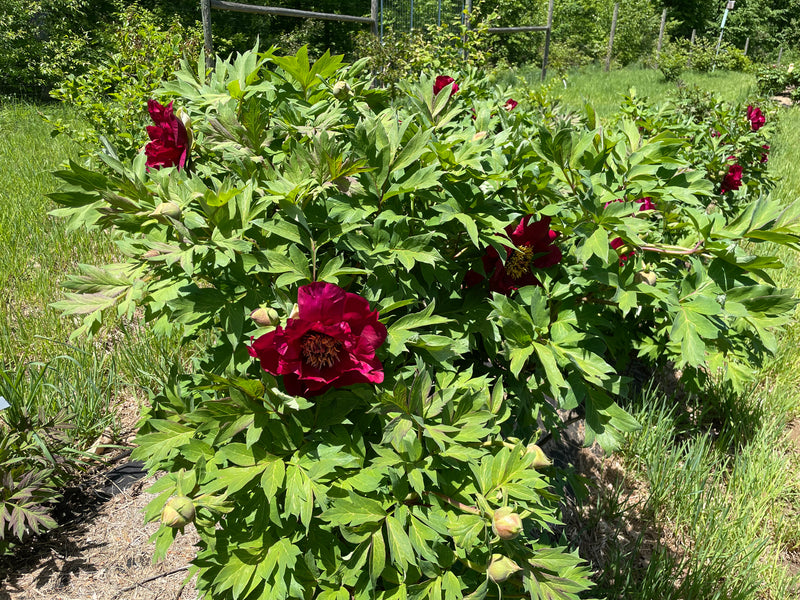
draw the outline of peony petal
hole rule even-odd
[[[334,323],[342,321],[346,297],[346,292],[341,288],[335,285],[323,282],[316,282],[298,288],[298,300],[299,318],[306,321],[314,321],[324,323]]]

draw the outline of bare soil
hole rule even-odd
[[[143,524],[143,509],[153,497],[145,491],[156,479],[151,477],[142,479],[84,515],[80,515],[75,522],[41,539],[27,551],[0,565],[0,600],[195,600],[197,596],[193,581],[186,582],[188,564],[194,556],[194,546],[198,538],[193,528],[187,527],[185,535],[179,535],[163,562],[152,564],[154,545],[147,540],[159,528],[157,523]]]

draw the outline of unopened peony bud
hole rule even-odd
[[[790,74],[793,72],[794,68],[794,63],[790,63],[787,70],[787,73]]]
[[[341,100],[349,96],[351,91],[349,84],[345,81],[337,81],[332,87],[332,94],[336,99]]]
[[[546,467],[552,465],[552,461],[547,457],[543,451],[538,445],[534,444],[529,444],[526,450],[526,454],[533,454],[534,458],[532,464],[533,468],[541,468]]]
[[[299,317],[299,308],[298,304],[294,304],[294,305],[290,314],[288,318],[291,319],[295,319]]]
[[[504,540],[511,540],[516,538],[522,530],[522,521],[519,515],[513,511],[510,507],[502,507],[494,512],[492,526],[494,533]]]
[[[154,249],[151,249],[142,254],[142,258],[147,259],[151,259],[159,256],[160,252]]]
[[[163,202],[158,205],[153,212],[150,213],[150,216],[155,217],[164,216],[176,219],[180,218],[181,214],[181,210],[179,206],[173,202]]]
[[[494,583],[503,583],[522,568],[515,562],[509,558],[500,554],[493,554],[490,561],[487,571],[488,576]]]
[[[649,271],[640,271],[635,274],[634,279],[634,283],[643,283],[651,286],[655,286],[657,279],[656,273]]]
[[[195,508],[191,499],[185,496],[180,495],[172,497],[167,503],[162,511],[161,518],[162,523],[172,528],[178,528],[183,529],[184,526],[194,521],[195,515]]]
[[[279,318],[278,312],[271,308],[261,307],[251,312],[250,317],[257,325],[264,327],[278,324]]]
[[[184,126],[187,134],[187,145],[190,149],[193,139],[192,123],[191,118],[188,114],[183,107],[179,107],[176,112],[176,115],[180,120]]]

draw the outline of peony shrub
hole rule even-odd
[[[591,587],[589,567],[554,535],[564,474],[535,442],[547,433],[558,434],[564,411],[575,411],[585,419],[586,440],[612,450],[637,424],[623,408],[629,381],[621,374],[632,356],[655,365],[671,360],[691,378],[710,377],[739,384],[775,345],[774,329],[789,320],[796,300],[772,284],[768,271],[782,266],[775,256],[748,250],[764,242],[793,245],[800,239],[797,211],[759,194],[747,183],[717,212],[719,175],[693,159],[692,144],[638,108],[601,128],[591,108],[578,119],[546,120],[524,100],[507,110],[509,92],[474,74],[457,76],[434,91],[435,77],[407,83],[397,103],[372,83],[361,62],[350,66],[328,53],[312,63],[303,48],[294,57],[251,51],[208,67],[188,64],[159,93],[188,115],[189,163],[149,165],[146,150],[128,162],[101,151],[99,169],[73,163],[59,173],[64,188],[52,197],[75,226],[116,230],[124,261],[104,268],[85,267],[64,284],[69,291],[56,307],[83,320],[76,334],[96,332],[106,311],[133,317],[138,308],[149,326],[204,345],[190,370],[176,366],[152,397],[134,452],[153,472],[163,471],[145,518],[163,521],[154,538],[161,557],[183,527],[194,526],[201,538],[192,571],[205,598],[224,599],[576,598]],[[731,139],[727,124],[711,120],[703,126]]]

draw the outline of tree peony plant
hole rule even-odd
[[[58,173],[64,188],[52,196],[72,224],[115,231],[122,256],[116,265],[80,267],[55,307],[83,319],[75,335],[99,331],[104,313],[140,318],[158,332],[179,337],[196,351],[189,365],[174,364],[153,389],[133,456],[163,475],[154,485],[145,518],[157,522],[172,497],[189,499],[199,540],[193,568],[201,595],[215,600],[465,598],[577,599],[591,587],[590,572],[578,555],[554,541],[549,533],[559,520],[558,478],[577,479],[550,462],[536,443],[559,432],[562,410],[583,415],[587,442],[613,451],[638,424],[625,410],[625,362],[637,355],[650,368],[670,360],[682,370],[684,386],[715,377],[741,390],[753,368],[777,346],[774,331],[791,318],[796,300],[766,275],[781,264],[767,245],[754,257],[749,249],[763,243],[800,244],[799,211],[761,194],[740,199],[769,185],[757,165],[764,131],[745,131],[741,109],[717,117],[717,104],[691,115],[635,104],[599,128],[590,109],[582,120],[500,109],[510,92],[476,75],[458,75],[463,94],[435,96],[432,77],[410,82],[396,104],[362,67],[327,54],[312,62],[303,48],[293,57],[255,50],[216,63],[188,65],[161,90],[186,109],[193,122],[192,169],[151,168],[144,153],[127,162],[105,151],[92,169],[73,163]],[[736,152],[748,175],[740,194],[716,195],[726,155],[720,140],[743,140]],[[169,512],[152,539],[162,557],[177,535]],[[612,245],[618,238],[628,259],[621,269]],[[721,139],[707,135],[712,128],[727,132]]]

